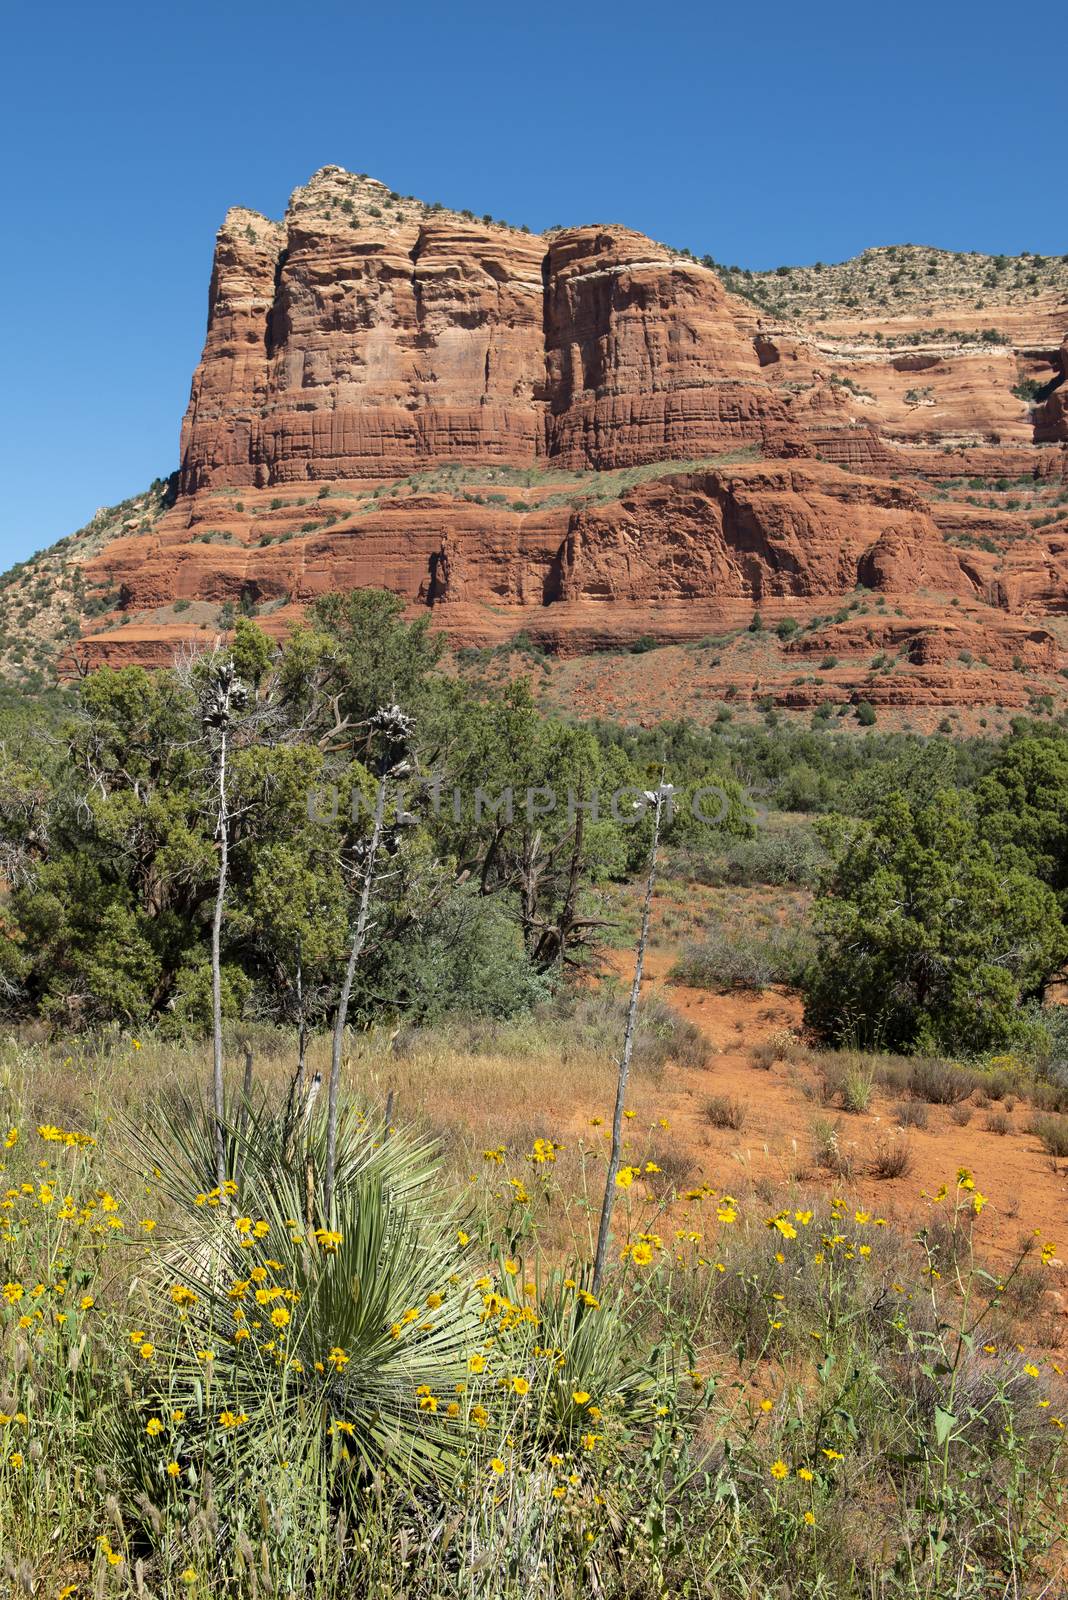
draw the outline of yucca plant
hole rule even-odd
[[[462,1378],[480,1329],[481,1296],[472,1286],[454,1210],[442,1201],[433,1145],[402,1130],[377,1139],[352,1110],[340,1120],[336,1190],[329,1225],[308,1204],[306,1159],[315,1136],[290,1160],[279,1143],[277,1122],[267,1108],[251,1108],[242,1128],[226,1125],[226,1146],[244,1158],[239,1207],[228,1192],[199,1205],[189,1186],[213,1148],[214,1114],[183,1106],[168,1150],[163,1119],[157,1119],[145,1145],[159,1184],[185,1207],[187,1224],[162,1245],[150,1308],[141,1314],[150,1357],[132,1362],[133,1405],[117,1412],[115,1442],[143,1493],[188,1492],[209,1473],[218,1500],[252,1489],[272,1499],[271,1485],[293,1470],[324,1485],[324,1493],[341,1498],[373,1479],[409,1489],[445,1489],[457,1474],[465,1446],[462,1425],[445,1398]]]

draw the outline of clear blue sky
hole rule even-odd
[[[836,3],[573,0],[571,5],[309,0],[157,0],[38,3],[4,7],[5,84],[0,120],[6,154],[2,261],[4,381],[0,389],[0,567],[27,556],[177,465],[178,426],[202,340],[213,236],[229,204],[240,203],[280,217],[291,189],[326,162],[373,174],[403,192],[531,225],[618,220],[695,252],[753,267],[844,258],[873,243],[911,242],[1012,253],[1068,251],[1063,139],[1057,134],[1068,29],[1063,8],[1014,15],[981,0],[906,0],[891,7]]]

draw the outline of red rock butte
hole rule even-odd
[[[842,617],[782,649],[780,691],[811,647],[855,656],[891,646],[916,671],[885,690],[932,701],[1027,703],[1019,663],[1054,678],[1065,663],[1059,619],[1068,611],[1068,294],[1061,282],[984,302],[932,288],[938,328],[926,328],[922,308],[834,303],[775,311],[725,287],[724,273],[619,225],[592,225],[537,234],[395,196],[378,182],[328,166],[295,193],[281,224],[244,209],[230,210],[216,240],[205,343],[182,428],[177,498],[152,525],[106,542],[84,565],[87,584],[114,603],[74,647],[80,663],[160,662],[240,605],[283,633],[317,594],[370,584],[392,589],[462,645],[493,645],[519,633],[561,655],[649,640],[683,642],[762,618],[807,624],[860,593],[881,597],[876,628]],[[954,664],[963,652],[984,656],[992,674],[971,691]]]

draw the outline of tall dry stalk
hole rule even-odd
[[[409,770],[406,754],[412,731],[412,721],[397,705],[381,708],[367,721],[370,734],[381,740],[382,756],[372,830],[366,849],[357,914],[344,978],[339,998],[333,1034],[328,1095],[326,1172],[324,1179],[324,1214],[329,1219],[334,1197],[339,1086],[350,995],[357,965],[365,946],[369,927],[370,905],[378,855],[383,841],[388,784],[391,777],[400,777]]]
[[[350,995],[357,965],[366,942],[371,895],[377,856],[383,833],[388,773],[383,773],[379,780],[372,832],[368,844],[356,920],[350,945],[349,955],[338,1003],[332,1041],[331,1064],[328,1092],[326,1169],[324,1181],[324,1215],[329,1218],[333,1199],[335,1175],[339,1086]]]
[[[619,1062],[610,1154],[601,1212],[593,1274],[593,1293],[598,1292],[603,1277],[615,1199],[616,1183],[622,1150],[622,1125],[649,929],[652,900],[656,875],[658,849],[663,807],[672,791],[661,782],[656,791],[647,792],[647,797],[653,800],[655,811],[641,926],[622,1048]]]
[[[224,1123],[225,1109],[223,1064],[221,935],[228,882],[230,817],[227,783],[230,734],[234,714],[244,707],[248,699],[248,690],[237,676],[232,658],[218,651],[209,666],[202,705],[202,718],[205,735],[209,740],[217,738],[215,770],[215,829],[219,850],[211,944],[213,1050],[212,1096],[214,1105],[216,1182],[220,1189],[226,1180]]]

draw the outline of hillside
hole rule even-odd
[[[85,526],[0,575],[0,676],[31,690],[53,684],[80,636],[97,628],[100,616],[111,611],[119,597],[87,579],[87,565],[117,539],[150,532],[172,502],[172,480],[158,478],[146,490],[111,507],[101,507]]]
[[[778,267],[772,271],[751,272],[735,267],[717,267],[726,286],[733,292],[747,295],[771,315],[822,322],[845,318],[912,315],[932,316],[950,308],[987,313],[1003,307],[1024,308],[1048,296],[1063,302],[1068,296],[1068,255],[1048,257],[1027,253],[1015,256],[949,252],[935,247],[906,244],[871,248],[841,263]]]

